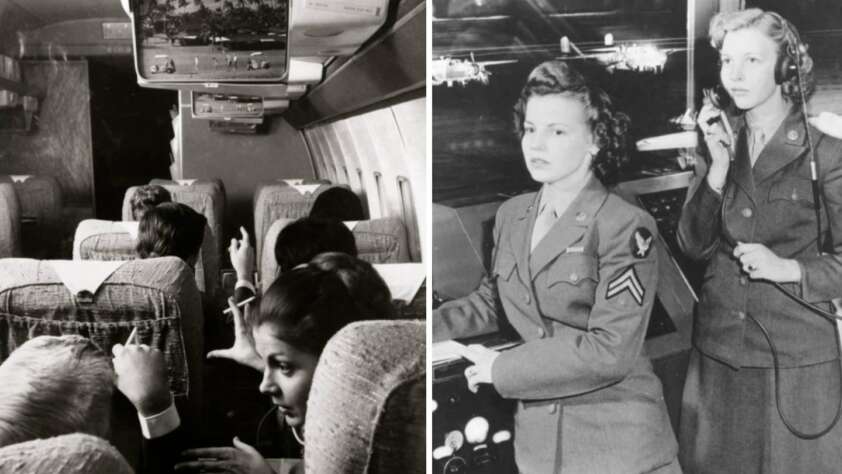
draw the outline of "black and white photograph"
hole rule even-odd
[[[434,473],[830,473],[842,470],[842,371],[838,322],[842,314],[842,93],[840,76],[842,9],[837,1],[726,0],[544,1],[521,0],[442,0],[433,3],[430,78],[432,90],[432,401],[431,460]]]
[[[429,260],[426,67],[426,4],[417,0],[0,0],[0,472],[21,474],[310,473],[425,473],[427,464],[427,264]]]

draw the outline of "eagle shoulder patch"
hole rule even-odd
[[[607,286],[606,295],[606,299],[610,299],[627,291],[637,303],[641,307],[645,296],[645,290],[635,270],[633,265],[628,267],[609,282]]]
[[[647,257],[652,249],[653,239],[652,233],[646,227],[639,227],[634,231],[630,241],[630,245],[632,254],[634,257],[642,259]]]

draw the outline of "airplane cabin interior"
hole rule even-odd
[[[247,230],[254,251],[255,288],[267,290],[280,273],[273,246],[285,226],[307,216],[320,193],[337,188],[351,191],[362,203],[363,215],[346,225],[355,238],[359,259],[371,263],[390,289],[397,319],[350,334],[334,355],[340,365],[356,360],[361,371],[376,363],[380,370],[365,377],[403,381],[399,392],[388,384],[360,410],[381,410],[386,400],[407,400],[400,414],[407,430],[377,459],[386,466],[394,456],[417,460],[408,472],[424,472],[424,343],[427,182],[425,159],[426,135],[425,2],[417,0],[376,0],[367,2],[260,0],[0,0],[0,259],[3,300],[0,361],[34,336],[78,334],[89,338],[105,351],[137,329],[137,340],[164,351],[177,408],[196,446],[229,446],[234,435],[257,448],[264,457],[289,460],[302,456],[292,432],[274,421],[271,399],[257,391],[262,375],[227,360],[207,360],[206,352],[231,346],[234,326],[226,309],[238,278],[229,259],[229,242]],[[203,215],[207,223],[195,269],[172,257],[136,260],[138,225],[130,204],[137,188],[149,184],[161,185],[177,201]],[[115,389],[109,441],[136,471],[142,473],[143,451],[135,410]],[[353,354],[373,341],[380,341],[379,357],[392,353],[390,360],[363,362]],[[331,472],[336,457],[312,460],[314,472]],[[383,429],[369,418],[370,430]],[[355,390],[339,383],[334,390]]]

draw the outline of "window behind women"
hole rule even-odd
[[[721,58],[720,79],[733,104],[734,137],[730,137],[720,121],[721,111],[708,101],[698,116],[710,159],[709,170],[683,211],[678,230],[679,242],[688,256],[708,262],[694,326],[694,346],[685,386],[681,425],[681,462],[689,472],[836,472],[842,464],[842,429],[838,426],[814,440],[802,439],[819,434],[838,416],[840,389],[839,353],[835,325],[802,305],[773,285],[778,284],[795,296],[829,309],[831,299],[842,296],[842,261],[837,256],[842,248],[842,142],[805,125],[800,106],[813,92],[812,61],[794,26],[775,13],[751,9],[716,15],[710,23],[710,37]],[[817,214],[811,186],[810,153],[814,151],[819,170],[821,231],[817,230]]]
[[[652,217],[606,190],[602,183],[613,181],[624,157],[626,117],[614,111],[609,97],[566,63],[549,60],[531,72],[515,109],[515,126],[520,135],[525,164],[532,178],[543,185],[540,192],[518,196],[503,203],[497,214],[494,233],[495,244],[492,273],[471,296],[443,304],[434,314],[434,340],[468,336],[496,328],[504,316],[525,342],[501,354],[481,346],[468,346],[475,364],[465,371],[470,386],[490,382],[503,397],[518,400],[515,417],[515,458],[520,472],[680,472],[676,458],[677,449],[664,404],[661,385],[641,350],[657,285],[656,228]],[[502,303],[502,313],[498,313],[497,299]]]

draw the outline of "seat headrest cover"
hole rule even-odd
[[[116,448],[103,439],[88,434],[69,434],[51,438],[34,440],[7,446],[0,448],[0,472],[6,473],[35,474],[134,474],[132,469]]]
[[[410,406],[405,403],[392,403],[395,395],[404,393],[406,385],[423,386],[425,375],[425,324],[421,321],[380,321],[355,322],[340,330],[326,345],[315,372],[308,402],[305,436],[306,443],[304,464],[308,472],[321,473],[369,473],[373,458],[387,457],[418,458],[417,453],[425,449],[424,432],[425,411],[423,400]],[[375,441],[380,426],[388,416],[386,409],[397,406],[406,412],[413,421],[412,425],[421,428],[409,436],[391,442],[387,453],[382,451]],[[424,472],[424,457],[420,456],[420,466],[408,467],[405,472]]]
[[[87,291],[90,295],[95,294],[104,281],[118,269],[126,263],[126,261],[84,261],[62,260],[52,260],[48,262],[71,294],[75,296]]]
[[[397,299],[405,302],[410,303],[418,292],[426,277],[425,265],[422,263],[397,263],[393,264],[374,264],[373,266],[384,280],[389,288],[391,293],[392,299]]]

